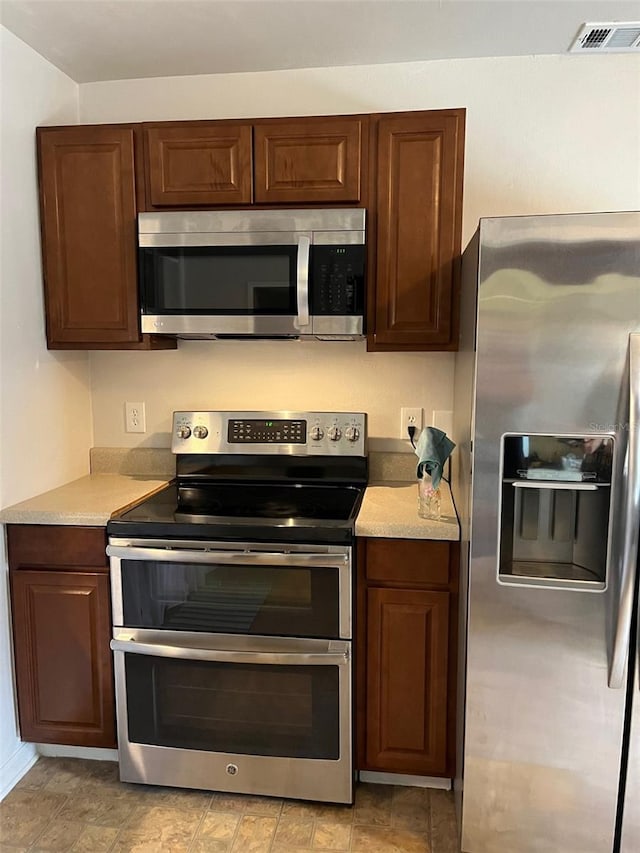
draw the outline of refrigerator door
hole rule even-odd
[[[625,400],[629,333],[640,331],[640,214],[626,213],[508,218],[482,221],[480,232],[476,385],[469,597],[462,842],[463,853],[609,853],[613,850],[624,730],[626,690],[608,687],[612,628],[618,601],[620,567],[614,557],[616,498],[611,506],[605,583],[519,584],[517,573],[507,582],[499,579],[501,501],[511,484],[503,481],[501,462],[505,434],[556,436],[611,436],[617,449],[626,445],[619,401]],[[621,454],[616,452],[611,495],[622,481]]]
[[[638,853],[640,849],[640,648],[638,654],[638,660],[635,670],[634,688],[633,693],[626,788],[623,806],[623,816],[620,853]]]
[[[621,476],[623,491],[615,520],[619,526],[615,544],[619,546],[618,558],[620,570],[616,575],[616,605],[614,609],[612,624],[612,649],[608,684],[613,688],[621,688],[626,685],[630,636],[631,636],[637,584],[640,505],[640,334],[630,334],[629,339],[628,384],[628,394],[622,403],[623,410],[628,412],[625,434],[626,442],[625,464]],[[632,667],[635,657],[631,654]]]
[[[627,584],[621,586],[620,602],[610,677],[610,685],[617,678],[616,646],[625,639],[619,635],[625,631],[625,622],[629,622],[634,603],[636,607],[636,634],[631,652],[630,669],[632,673],[633,684],[630,693],[628,745],[628,749],[621,828],[620,853],[637,853],[640,849],[640,638],[637,632],[640,605],[638,601],[637,580],[633,574],[637,572],[638,520],[640,516],[640,335],[632,335],[630,339],[630,386],[629,455],[627,475],[630,480],[636,479],[636,489],[630,488],[626,502],[629,556],[632,561]]]

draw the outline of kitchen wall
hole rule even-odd
[[[640,80],[637,57],[620,55],[510,58],[412,63],[378,66],[105,82],[78,86],[5,29],[0,28],[2,94],[2,244],[0,301],[0,506],[11,504],[86,473],[90,445],[167,445],[171,410],[183,407],[255,408],[326,407],[369,411],[372,436],[383,438],[397,434],[400,405],[423,405],[427,411],[451,408],[454,357],[450,354],[365,353],[363,344],[184,342],[176,352],[78,354],[46,351],[43,317],[33,129],[39,124],[298,115],[464,107],[468,110],[463,242],[467,242],[481,216],[640,208]],[[6,558],[3,538],[0,547],[0,798],[31,760],[33,748],[18,741],[12,689]],[[144,436],[124,433],[124,400],[146,401],[148,432]]]
[[[635,55],[525,57],[402,63],[388,65],[118,81],[80,85],[80,116],[82,122],[100,122],[303,115],[467,107],[467,116],[463,245],[470,239],[480,217],[517,214],[632,209],[640,208],[640,76]],[[433,409],[452,409],[453,354],[366,353],[363,344],[291,343],[183,342],[175,353],[91,353],[95,440],[97,445],[167,445],[171,410],[196,407],[228,408],[295,407],[361,409],[369,413],[370,435],[382,439],[397,435],[400,405],[424,406],[428,420]],[[148,432],[145,436],[124,433],[124,400],[146,401]]]
[[[37,124],[74,123],[78,120],[78,85],[5,29],[0,28],[2,129],[0,175],[1,193],[0,357],[0,507],[11,504],[86,474],[88,467],[88,450],[92,443],[89,363],[85,353],[53,353],[46,350],[42,294],[34,129]],[[19,742],[14,707],[8,603],[8,579],[4,536],[0,536],[0,799],[20,776],[35,754],[33,746]]]

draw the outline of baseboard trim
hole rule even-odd
[[[438,777],[432,777],[413,775],[380,772],[364,771],[360,771],[359,775],[360,781],[376,784],[388,784],[402,786],[423,787],[444,790],[451,790],[451,779]]]
[[[34,744],[22,742],[0,769],[0,802],[10,792],[36,761],[38,757]]]
[[[82,747],[76,746],[52,744],[36,744],[38,754],[47,757],[62,757],[81,758],[93,760],[112,761],[118,762],[118,751],[114,749]]]

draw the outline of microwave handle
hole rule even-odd
[[[297,299],[298,313],[295,323],[296,327],[301,329],[309,325],[310,320],[309,309],[309,265],[311,238],[305,234],[301,234],[298,238],[297,277]]]

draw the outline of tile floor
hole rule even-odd
[[[68,851],[91,853],[232,853],[300,853],[304,851],[340,851],[356,853],[457,853],[453,795],[446,791],[378,785],[358,784],[354,808],[275,799],[127,784],[118,781],[118,767],[114,762],[42,757],[0,804],[0,853]]]
[[[0,852],[9,853],[20,851],[70,851],[88,853],[237,853],[300,853],[304,851],[347,851],[351,853],[457,853],[453,797],[449,792],[416,788],[358,784],[354,808],[276,799],[119,783],[116,763],[75,759],[42,757],[0,804]]]

